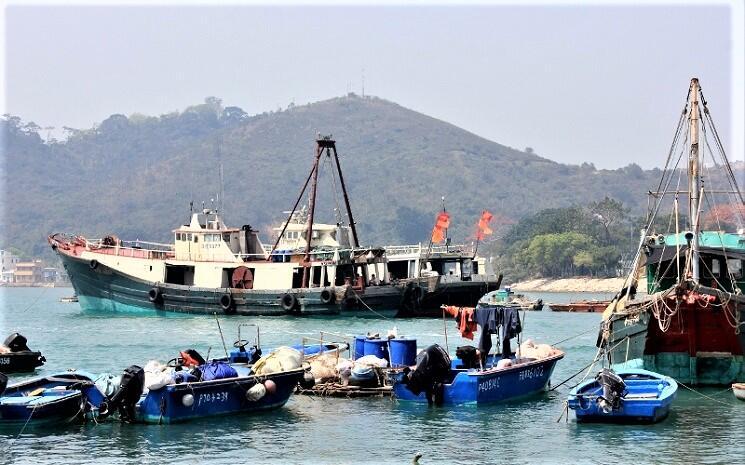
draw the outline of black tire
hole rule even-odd
[[[89,262],[89,265],[90,269],[94,270],[98,267],[99,263],[97,260],[93,259]]]
[[[333,304],[335,300],[335,293],[328,289],[323,289],[320,294],[320,299],[322,303],[326,305],[331,304]]]
[[[150,302],[155,304],[160,305],[163,303],[163,299],[162,290],[158,287],[154,287],[148,291],[148,298]]]
[[[287,293],[282,296],[280,304],[283,309],[288,312],[294,310],[298,303],[297,299],[294,294]]]
[[[221,296],[219,301],[220,305],[224,312],[228,314],[233,313],[234,309],[234,301],[231,293],[226,293]]]

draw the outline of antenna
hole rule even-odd
[[[365,95],[365,71],[363,67],[362,69],[362,87],[361,92],[363,98]]]
[[[219,175],[220,189],[218,195],[218,210],[220,213],[224,213],[224,171],[223,164],[221,156],[221,140],[220,136],[217,136],[216,141],[216,153],[219,165]]]

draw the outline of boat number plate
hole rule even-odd
[[[524,370],[519,373],[519,380],[521,381],[543,377],[543,366],[539,366],[530,368]]]
[[[493,379],[488,379],[483,382],[479,384],[478,388],[479,392],[483,392],[492,390],[500,388],[499,387],[499,379],[497,378],[491,378]]]
[[[0,358],[0,365],[10,365],[11,362],[9,357],[4,357]]]
[[[199,395],[198,405],[209,403],[215,403],[226,402],[228,399],[228,392],[214,392],[212,393],[203,393]]]

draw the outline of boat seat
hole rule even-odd
[[[655,399],[659,397],[658,393],[630,393],[623,397],[623,399],[631,400],[640,399]]]

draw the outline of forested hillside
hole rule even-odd
[[[46,252],[45,235],[61,230],[96,237],[113,232],[125,239],[170,240],[170,231],[188,218],[189,202],[210,204],[220,191],[219,165],[224,165],[224,209],[227,222],[233,225],[250,224],[263,230],[282,219],[282,212],[291,208],[311,165],[316,134],[334,134],[362,242],[380,244],[427,241],[442,195],[452,216],[450,235],[455,242],[472,237],[478,216],[484,208],[494,212],[502,223],[513,223],[542,209],[583,205],[609,197],[618,201],[634,215],[640,215],[646,207],[645,191],[655,187],[661,171],[645,171],[634,164],[617,170],[596,170],[592,164],[565,165],[484,139],[452,125],[381,99],[351,95],[276,112],[251,115],[236,107],[225,107],[214,97],[181,112],[154,117],[139,115],[113,115],[92,130],[70,130],[65,142],[43,141],[38,126],[7,115],[3,120],[6,186],[5,246],[14,246],[34,256]],[[327,167],[321,171],[319,221],[334,221],[334,189]],[[604,154],[587,154],[588,160]]]

